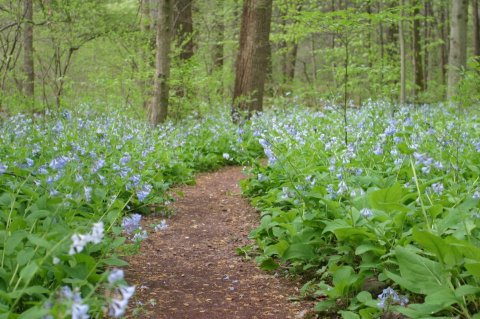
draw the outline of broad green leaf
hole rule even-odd
[[[408,208],[403,205],[402,200],[405,190],[400,184],[396,183],[391,187],[385,189],[381,189],[373,192],[368,195],[369,200],[371,208],[382,210],[386,212],[390,213],[394,211],[408,211]]]
[[[342,311],[338,312],[340,313],[343,319],[360,319],[360,316],[357,314],[353,312],[349,311]]]
[[[461,253],[453,246],[448,244],[448,242],[438,236],[426,231],[420,231],[414,228],[413,233],[413,238],[422,246],[429,251],[435,254],[440,261],[448,265],[453,266],[457,265],[461,263],[462,257]]]
[[[282,256],[283,261],[284,260],[297,259],[308,260],[313,259],[315,256],[314,252],[313,247],[311,244],[307,243],[295,243],[290,245]]]
[[[436,262],[424,257],[418,255],[407,248],[397,246],[395,249],[395,255],[397,259],[401,276],[401,277],[391,273],[386,273],[390,278],[398,283],[405,288],[413,292],[426,295],[442,289],[448,286],[446,280],[447,277],[443,268],[440,263]]]
[[[7,238],[5,245],[5,253],[7,256],[12,254],[18,247],[18,246],[22,241],[22,240],[26,238],[28,234],[25,230],[19,230],[14,232]]]

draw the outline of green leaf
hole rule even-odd
[[[284,253],[289,247],[289,245],[287,241],[282,239],[278,243],[271,245],[267,246],[264,250],[264,254],[267,256],[282,256]]]
[[[448,286],[446,282],[447,277],[443,268],[440,263],[431,260],[418,255],[407,248],[397,246],[395,249],[395,253],[399,266],[401,277],[391,273],[387,272],[388,276],[405,288],[413,292],[426,295],[430,293],[433,293]]]
[[[468,273],[476,277],[480,278],[480,263],[467,263],[469,264],[465,264],[465,268],[466,268]]]
[[[451,266],[454,266],[460,264],[462,260],[462,256],[460,252],[453,246],[440,237],[429,232],[425,231],[420,231],[414,228],[413,233],[413,239],[430,252],[434,253],[441,262]]]
[[[7,238],[5,245],[5,253],[7,256],[12,254],[17,249],[19,244],[21,243],[23,239],[27,237],[28,233],[23,230],[19,230],[14,232]]]
[[[33,261],[21,270],[20,274],[20,278],[26,283],[28,283],[38,270],[39,268],[35,261]]]
[[[326,300],[324,301],[323,301],[316,303],[314,308],[316,312],[321,312],[326,311],[335,306],[336,304],[337,303],[333,300]]]
[[[463,285],[455,289],[455,293],[454,291],[455,296],[460,298],[469,295],[475,295],[480,293],[480,287],[468,285]]]
[[[50,249],[53,245],[49,242],[43,238],[40,237],[34,234],[29,234],[28,236],[28,240],[33,244],[37,246],[42,247],[48,249]]]
[[[396,183],[391,187],[385,189],[381,189],[373,192],[368,195],[369,201],[372,208],[382,210],[388,213],[395,211],[408,211],[408,208],[402,204],[402,200],[405,190],[400,184]]]
[[[349,311],[340,311],[340,313],[342,317],[342,318],[347,319],[360,319],[360,316],[353,312]]]
[[[39,306],[35,306],[22,313],[17,319],[37,319],[42,318],[45,316],[49,314],[50,310],[45,308],[46,307]]]
[[[285,260],[295,259],[308,260],[313,259],[315,256],[314,252],[313,247],[311,244],[307,243],[295,243],[290,245],[282,256],[282,259]]]
[[[101,263],[108,266],[124,267],[129,265],[129,263],[125,261],[118,258],[112,257],[108,258],[106,258],[101,260]]]
[[[276,263],[274,259],[270,257],[269,257],[260,256],[256,258],[256,262],[259,263],[261,269],[268,271],[272,271],[278,268],[279,267],[278,263]]]
[[[22,266],[26,264],[32,259],[35,254],[35,251],[31,248],[30,247],[26,249],[19,252],[16,259],[19,266]]]

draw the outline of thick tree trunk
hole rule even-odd
[[[158,18],[156,40],[156,72],[154,82],[154,95],[152,104],[150,108],[150,120],[151,124],[155,125],[165,121],[168,113],[169,91],[170,59],[171,44],[172,32],[173,0],[159,0]]]
[[[255,111],[262,111],[263,105],[263,94],[269,55],[269,43],[270,25],[272,13],[272,0],[244,0],[243,10],[240,34],[240,46],[236,64],[236,73],[233,96],[232,116],[235,120],[239,120],[239,111],[246,111],[249,116]]]
[[[456,0],[452,2],[452,9],[450,27],[450,50],[448,64],[448,85],[447,98],[450,100],[455,94],[456,87],[460,79],[461,75],[460,73],[462,68],[466,67],[467,56],[466,53],[466,44],[468,5],[468,0]]]
[[[188,60],[193,56],[194,52],[193,31],[192,8],[192,0],[176,0],[176,4],[175,11],[176,15],[175,20],[175,29],[179,45],[181,46],[180,58],[184,60]]]
[[[418,4],[419,6],[419,0],[413,0],[414,9],[413,12],[414,17],[413,24],[413,51],[414,81],[415,85],[414,92],[415,100],[417,100],[418,93],[424,91],[424,79],[422,58],[421,54],[420,39],[420,30],[419,9]]]
[[[480,19],[479,15],[480,15],[479,9],[478,0],[472,0],[473,30],[473,36],[474,56],[480,57]]]
[[[25,14],[24,37],[23,42],[24,48],[24,65],[25,81],[23,86],[25,95],[29,98],[33,107],[34,93],[34,71],[33,48],[33,5],[32,0],[25,0],[24,6]]]
[[[400,96],[400,104],[403,105],[406,103],[406,67],[405,44],[405,34],[403,18],[404,14],[403,8],[401,11],[401,17],[399,23],[399,33],[400,55],[400,89],[401,87]],[[404,3],[404,0],[401,0],[402,8]]]

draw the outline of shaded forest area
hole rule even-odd
[[[88,106],[132,109],[139,114],[149,110],[151,122],[157,123],[164,120],[168,113],[171,118],[180,118],[195,112],[203,114],[232,104],[234,94],[239,108],[261,107],[263,84],[254,82],[265,78],[265,95],[269,105],[283,106],[301,104],[317,107],[330,103],[358,106],[368,99],[417,104],[441,102],[447,100],[469,105],[478,101],[480,83],[479,66],[480,44],[478,0],[381,0],[359,1],[352,0],[330,1],[292,0],[265,1],[211,0],[202,1],[176,0],[106,0],[66,1],[40,0],[4,1],[0,1],[0,106],[6,112]],[[240,28],[247,36],[243,39],[265,44],[252,46],[258,59],[252,63],[237,51],[248,50],[249,45],[241,45]],[[235,84],[235,74],[253,71],[249,84]],[[241,29],[242,13],[245,20]]]

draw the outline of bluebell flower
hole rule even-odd
[[[398,295],[398,294],[395,290],[390,287],[388,287],[383,290],[381,294],[378,295],[379,301],[377,304],[378,308],[384,309],[388,307],[390,305],[398,305],[405,306],[408,304],[409,300],[407,297]]]
[[[140,232],[135,233],[133,237],[132,236],[132,241],[137,242],[139,242],[143,240],[148,238],[148,234],[146,230],[143,230],[140,226],[139,231]]]
[[[167,226],[166,220],[161,220],[161,222],[154,227],[155,232],[156,231],[160,231],[165,230],[168,228],[168,224]]]
[[[444,185],[440,182],[432,184],[432,189],[436,194],[441,195],[444,190]]]
[[[373,216],[373,211],[371,209],[367,208],[363,208],[362,210],[361,208],[360,215],[363,216],[365,218],[369,218]]]
[[[108,278],[108,282],[111,284],[113,284],[124,279],[124,271],[121,269],[117,269],[115,268],[110,271]]]
[[[91,187],[87,187],[85,186],[84,188],[85,198],[87,202],[90,202],[91,200],[91,195],[92,189]]]
[[[141,201],[143,202],[145,199],[150,193],[153,187],[149,184],[144,184],[140,190],[137,190],[137,198]]]
[[[69,160],[69,158],[65,156],[61,156],[54,159],[50,162],[49,167],[55,170],[59,170],[64,168],[68,162]]]
[[[26,158],[26,162],[28,167],[32,167],[34,165],[34,161],[32,159],[28,158]]]
[[[0,163],[0,174],[3,174],[7,171],[8,167],[8,166],[2,163]]]
[[[140,224],[142,216],[138,214],[133,214],[130,216],[124,217],[122,221],[122,226],[124,230],[127,234],[130,234],[140,227]]]
[[[124,153],[124,154],[120,160],[120,164],[122,165],[126,165],[131,159],[131,157],[129,153]]]
[[[91,170],[92,173],[97,173],[100,169],[104,167],[105,163],[105,160],[104,159],[101,159],[97,160]]]

